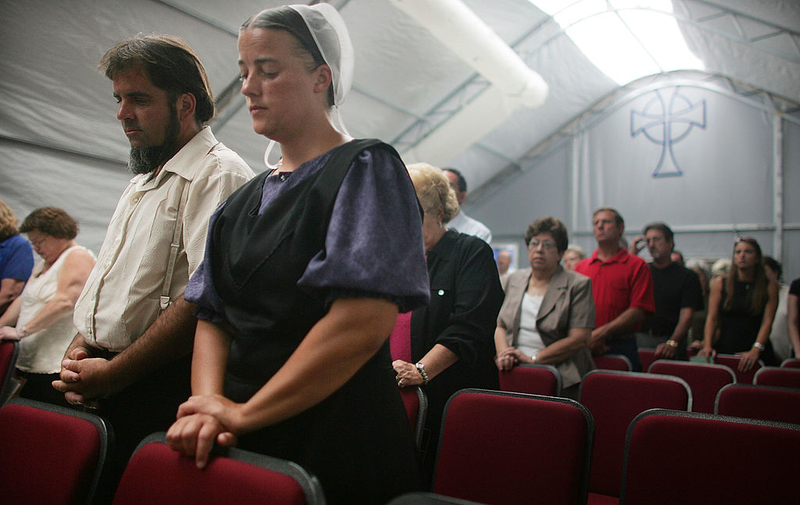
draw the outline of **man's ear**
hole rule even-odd
[[[180,120],[185,120],[194,116],[196,108],[196,100],[195,96],[191,93],[184,93],[179,95],[176,106]]]

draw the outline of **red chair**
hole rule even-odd
[[[626,437],[625,458],[620,504],[629,505],[663,505],[686,504],[720,505],[741,504],[794,504],[798,502],[797,477],[800,472],[800,426],[697,413],[679,412],[656,409],[642,413],[631,424]]]
[[[787,367],[762,367],[754,374],[753,384],[760,385],[782,387],[800,389],[800,370]]]
[[[526,364],[516,366],[510,370],[499,371],[500,390],[510,392],[516,392],[552,396],[560,396],[562,387],[562,379],[560,374],[554,366],[548,365],[541,365]]]
[[[784,368],[800,368],[800,358],[786,358],[788,359],[785,359],[781,362],[780,366]]]
[[[677,376],[686,381],[690,386],[692,393],[692,411],[713,414],[717,394],[722,387],[735,382],[735,374],[729,367],[722,365],[659,359],[651,364],[648,371],[652,373]]]
[[[11,504],[21,503],[64,504],[91,503],[96,490],[101,472],[109,454],[110,436],[106,424],[99,416],[27,399],[14,398],[0,409],[0,491],[1,502]]]
[[[644,373],[595,370],[586,374],[581,384],[580,403],[587,407],[595,420],[595,441],[589,488],[589,503],[593,505],[600,503],[615,503],[619,495],[626,432],[629,424],[639,413],[651,408],[667,408],[679,410],[687,410],[691,408],[691,393],[688,384],[680,378],[672,376]]]
[[[124,472],[113,501],[113,505],[123,505],[191,503],[198,505],[254,504],[289,505],[315,504],[322,505],[326,502],[318,479],[295,463],[238,449],[227,449],[212,457],[204,470],[197,469],[193,459],[183,456],[171,449],[166,442],[164,433],[156,433],[146,438],[135,451]]]
[[[597,369],[607,370],[628,371],[632,371],[633,367],[629,358],[623,355],[607,354],[601,356],[593,357],[594,362]]]
[[[736,376],[736,382],[744,384],[752,384],[754,376],[758,369],[764,366],[763,362],[760,361],[753,366],[748,372],[739,372],[738,367],[741,357],[736,355],[717,354],[714,360],[714,363],[727,366],[732,369]]]
[[[655,354],[657,349],[644,348],[646,349],[640,348],[638,351],[639,356],[642,366],[642,371],[647,372],[651,364],[658,359]]]
[[[413,492],[404,494],[391,500],[387,505],[483,505],[476,502],[454,498],[427,492]]]
[[[594,429],[592,418],[587,409],[571,399],[476,389],[464,389],[454,394],[446,405],[434,479],[433,493],[483,503],[516,505],[521,503],[552,504],[570,504],[585,503]]]
[[[400,388],[399,387],[408,418],[414,432],[416,442],[418,449],[421,445],[422,437],[428,406],[427,397],[419,386],[411,388]]]
[[[19,346],[18,341],[0,341],[0,381],[0,406],[4,405],[13,393],[16,387],[16,382],[13,377],[16,363],[19,351]]]
[[[766,386],[732,384],[721,389],[716,399],[715,414],[782,422],[788,422],[800,424],[800,390]]]

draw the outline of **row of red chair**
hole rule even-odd
[[[451,398],[446,408],[432,493],[415,493],[392,500],[391,505],[422,504],[514,504],[525,503],[548,504],[664,504],[797,503],[796,477],[800,468],[800,425],[688,412],[682,409],[649,409],[629,417],[631,411],[599,408],[599,391],[629,381],[646,381],[651,392],[664,386],[662,401],[688,404],[687,389],[678,378],[664,379],[654,375],[599,371],[586,376],[580,403],[565,398],[483,390],[461,390]],[[609,473],[600,479],[607,488],[598,488],[597,475]],[[622,427],[622,440],[616,433]],[[617,456],[620,466],[614,472]]]
[[[113,448],[113,434],[100,416],[16,397],[0,409],[0,503],[39,503],[51,505],[91,504],[104,466]],[[231,504],[322,505],[326,502],[319,481],[302,468],[291,462],[236,449],[219,450],[203,470],[199,470],[191,459],[181,456],[167,445],[162,432],[146,438],[130,460],[114,497],[113,505],[189,503],[215,505]]]

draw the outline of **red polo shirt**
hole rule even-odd
[[[604,262],[597,257],[597,249],[592,256],[583,260],[575,267],[575,271],[591,278],[596,311],[595,326],[599,327],[613,320],[630,307],[639,308],[650,314],[655,311],[653,282],[652,275],[648,266],[644,260],[637,256],[629,254],[623,247],[616,255],[609,260]]]

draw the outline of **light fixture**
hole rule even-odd
[[[691,53],[673,15],[671,0],[578,0],[566,6],[564,0],[528,0],[534,5],[551,16],[594,65],[621,86],[641,77],[667,71],[683,69],[704,69],[703,62]]]

